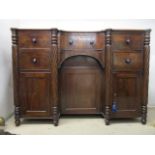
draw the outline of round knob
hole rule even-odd
[[[73,44],[73,40],[70,40],[69,43],[69,45],[72,45]]]
[[[32,61],[34,64],[37,63],[37,59],[35,58],[33,58]]]
[[[36,38],[32,38],[32,43],[35,43],[33,44],[37,43],[37,39]]]
[[[130,58],[126,58],[125,61],[126,64],[130,64],[131,63],[131,59]]]
[[[130,39],[126,39],[126,41],[125,41],[127,45],[129,45],[131,41]]]
[[[90,45],[94,45],[94,41],[90,41]]]

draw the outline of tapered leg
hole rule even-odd
[[[141,122],[142,124],[146,124],[147,120],[146,118],[147,116],[147,107],[146,106],[142,106],[142,111]]]
[[[53,107],[53,122],[54,126],[58,126],[59,121],[58,108],[57,107]]]
[[[108,125],[110,124],[110,108],[111,107],[107,106],[105,108],[105,124]]]
[[[20,121],[20,108],[19,107],[15,107],[15,125],[18,126],[19,126],[21,122]]]

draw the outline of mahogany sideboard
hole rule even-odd
[[[83,32],[63,31],[56,29],[20,29],[12,28],[12,46],[13,66],[14,88],[15,120],[15,125],[19,127],[21,118],[28,119],[52,119],[55,126],[58,126],[59,117],[65,115],[100,115],[104,117],[107,126],[112,118],[141,118],[141,122],[145,125],[147,114],[148,86],[149,66],[149,55],[150,49],[149,45],[150,41],[150,29],[146,30],[118,30],[108,29],[104,31],[90,32]]]

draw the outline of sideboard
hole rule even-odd
[[[108,29],[103,31],[89,32],[64,31],[56,29],[22,29],[12,28],[12,48],[13,66],[14,88],[15,122],[16,126],[20,126],[21,118],[28,119],[51,119],[54,125],[57,126],[60,116],[67,115],[102,115],[107,126],[112,118],[141,118],[141,123],[146,124],[148,92],[149,67],[150,37],[150,29],[146,30],[118,30]]]

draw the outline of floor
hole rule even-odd
[[[112,120],[110,125],[106,126],[103,119],[99,116],[92,116],[88,117],[84,116],[77,117],[77,116],[72,117],[68,117],[66,116],[61,118],[59,124],[57,127],[53,126],[50,120],[24,120],[20,126],[16,127],[14,124],[14,117],[12,116],[6,123],[6,131],[16,134],[25,135],[54,135],[52,134],[61,135],[67,134],[84,135],[106,135],[104,134],[119,135],[123,134],[130,135],[130,134],[137,135],[155,135],[155,108],[149,108],[148,111],[148,120],[146,125],[142,125],[138,119],[136,120]]]

